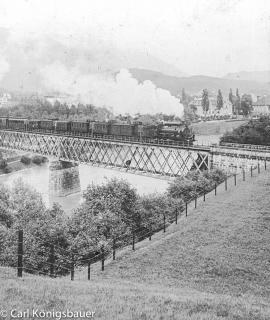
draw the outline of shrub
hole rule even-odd
[[[248,144],[270,145],[270,116],[263,116],[256,120],[251,120],[246,124],[234,129],[233,131],[225,133],[220,140],[221,144],[223,142],[235,143]]]
[[[184,204],[182,199],[173,198],[166,194],[152,194],[150,195],[146,195],[139,197],[137,204],[137,209],[140,215],[140,220],[142,229],[144,228],[148,230],[152,230],[153,231],[160,227],[163,223],[163,218],[165,217],[167,221],[174,220],[176,212],[181,212],[184,208]]]
[[[7,167],[7,161],[4,159],[0,159],[0,169],[3,169]]]
[[[179,177],[169,184],[168,191],[169,195],[174,198],[180,198],[187,202],[196,197],[206,192],[210,191],[214,188],[215,184],[218,184],[225,180],[226,174],[222,170],[218,169],[214,169],[209,171],[206,170],[201,172],[197,171],[198,172],[190,172],[184,177]]]
[[[6,166],[3,170],[4,173],[7,174],[11,173],[12,171],[12,169],[8,166]]]
[[[23,164],[28,165],[31,163],[31,158],[25,155],[24,154],[21,158],[21,160],[20,160]]]
[[[57,262],[61,267],[70,268],[67,253],[68,244],[67,227],[66,219],[63,211],[59,206],[55,205],[50,209],[46,209],[40,194],[39,194],[19,180],[17,180],[12,189],[7,190],[2,188],[4,194],[0,196],[0,202],[1,208],[6,210],[0,216],[2,220],[0,226],[0,264],[15,267],[17,263],[17,254],[16,256],[18,238],[17,231],[22,228],[24,232],[24,265],[29,271],[33,270],[45,272],[49,272],[49,263],[48,265],[50,244],[54,243]],[[56,271],[59,274],[64,274],[68,270],[59,267]]]
[[[226,174],[223,170],[219,169],[211,169],[213,170],[203,172],[204,177],[209,180],[213,181],[218,184],[222,183],[226,178]]]
[[[42,164],[42,163],[46,162],[47,159],[45,159],[47,158],[39,155],[36,155],[32,157],[32,162],[38,165]]]

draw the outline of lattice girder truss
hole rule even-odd
[[[57,158],[61,160],[80,163],[87,163],[106,167],[125,168],[128,170],[155,174],[165,176],[179,176],[184,175],[191,170],[200,170],[209,168],[209,152],[189,149],[181,149],[181,147],[154,146],[137,143],[136,144],[120,142],[97,140],[67,136],[43,134],[21,132],[9,131],[0,131],[0,147],[8,149],[21,150]]]

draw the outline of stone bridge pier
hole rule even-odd
[[[62,197],[79,192],[81,191],[80,182],[79,172],[79,168],[78,164],[66,161],[58,160],[56,161],[51,161],[49,167],[49,192],[51,196]]]

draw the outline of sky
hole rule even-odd
[[[40,41],[46,37],[58,38],[67,45],[79,45],[83,48],[94,45],[98,52],[115,51],[127,56],[132,53],[130,59],[135,59],[132,55],[137,52],[141,56],[149,56],[157,58],[187,74],[202,74],[214,76],[221,76],[229,72],[234,72],[242,70],[270,70],[270,0],[264,0],[126,0],[45,0],[0,0],[0,38],[2,43],[8,39],[10,45],[22,43],[31,38]],[[5,63],[2,57],[0,64],[2,68]]]
[[[200,74],[220,77],[232,72],[245,71],[270,70],[270,0],[112,0],[0,0],[0,87],[17,90],[51,92],[55,91],[68,93],[81,102],[110,107],[119,113],[148,111],[152,113],[165,111],[183,114],[183,106],[168,91],[158,88],[150,81],[140,83],[132,77],[128,69],[134,67],[159,71],[169,75],[183,76]]]

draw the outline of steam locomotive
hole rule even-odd
[[[159,139],[177,141],[191,145],[195,139],[195,137],[191,129],[185,122],[162,122],[156,125],[144,125],[140,122],[136,122],[132,124],[122,123],[118,123],[111,121],[107,122],[89,121],[66,121],[55,119],[49,120],[41,119],[43,120],[2,117],[0,120],[0,129],[5,129],[19,131],[32,131],[61,133],[75,134],[82,134],[86,136],[113,136],[117,138],[130,137],[138,140],[149,139]]]

